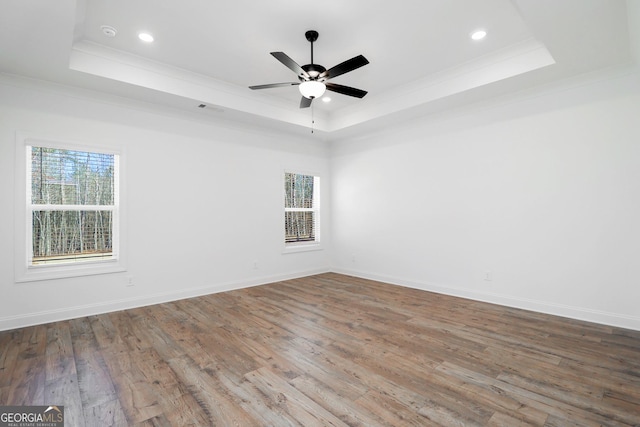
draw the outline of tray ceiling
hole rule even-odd
[[[518,90],[631,61],[628,4],[625,0],[443,0],[390,2],[377,0],[325,0],[320,7],[311,7],[303,2],[238,0],[232,2],[145,0],[24,0],[4,2],[0,22],[1,71],[155,102],[174,104],[180,108],[196,108],[201,103],[213,108],[295,125],[308,126],[313,112],[317,130],[332,132],[407,112],[449,98],[460,104],[476,98],[463,96],[481,87],[483,96]],[[296,86],[252,92],[247,86],[296,80],[296,76],[268,53],[282,50],[301,65],[310,62],[309,45],[303,33],[312,28],[321,34],[314,46],[314,61],[328,68],[362,53],[371,63],[331,81],[369,91],[363,100],[332,93],[330,103],[314,100],[313,111],[297,108],[301,97]],[[479,42],[469,37],[475,29],[486,29],[487,37]],[[141,42],[136,35],[143,30],[154,35],[154,43]],[[115,28],[115,37],[106,36],[102,26]]]

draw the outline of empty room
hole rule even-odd
[[[289,1],[5,0],[0,9],[0,425],[44,426],[640,426],[640,0],[437,0],[293,2]]]

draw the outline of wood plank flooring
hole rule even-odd
[[[64,405],[67,426],[550,426],[640,426],[640,332],[577,321],[436,294],[331,273],[158,305],[8,331],[0,333],[0,405]]]

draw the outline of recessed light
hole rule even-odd
[[[323,102],[328,103],[331,101],[331,98],[327,96],[325,97],[323,97],[322,100]]]
[[[143,41],[149,43],[153,42],[154,41],[154,37],[149,33],[145,32],[141,32],[138,34],[138,38]]]
[[[113,27],[106,25],[101,26],[101,28],[102,31],[105,36],[108,37],[112,38],[116,36],[117,32],[117,30]]]
[[[484,30],[479,29],[471,33],[470,37],[474,40],[481,40],[485,38],[487,34],[488,33]]]

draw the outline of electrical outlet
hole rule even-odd
[[[126,286],[128,287],[132,287],[136,284],[134,284],[134,280],[133,276],[127,276],[126,282]]]
[[[254,261],[253,265],[253,269],[255,270],[259,269],[259,265],[257,261]]]
[[[484,280],[487,281],[492,281],[493,275],[491,271],[486,271],[485,273]]]

